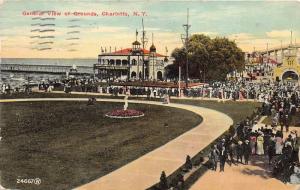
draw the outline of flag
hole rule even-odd
[[[136,36],[138,36],[138,32],[136,28]]]

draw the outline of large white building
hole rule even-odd
[[[128,79],[131,80],[142,79],[143,75],[145,80],[165,80],[165,67],[171,62],[168,56],[160,54],[156,52],[156,48],[153,43],[149,50],[143,49],[140,47],[141,43],[137,41],[134,41],[131,48],[122,49],[118,51],[108,53],[104,52],[98,55],[98,63],[94,65],[94,69],[98,76],[98,78],[105,79],[120,79],[124,80]],[[143,62],[144,64],[144,75],[143,72]],[[143,59],[143,54],[144,56],[144,62]]]

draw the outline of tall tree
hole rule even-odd
[[[207,36],[203,35],[195,34],[190,37],[188,47],[188,56],[186,52],[184,48],[177,48],[171,53],[175,60],[173,64],[167,67],[167,76],[170,78],[177,78],[178,74],[178,66],[181,65],[184,73],[185,73],[186,56],[188,57],[189,73],[189,77],[192,78],[200,79],[205,82],[205,81],[218,80],[224,80],[227,74],[235,70],[241,71],[244,67],[244,54],[241,49],[236,46],[235,42],[231,41],[226,38],[221,38],[217,37],[213,39]]]

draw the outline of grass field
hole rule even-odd
[[[69,189],[88,182],[112,171],[150,151],[164,144],[177,136],[194,127],[197,123],[201,122],[201,118],[190,112],[178,109],[136,104],[130,104],[130,108],[135,108],[146,113],[146,117],[129,120],[116,120],[103,117],[105,113],[117,107],[122,108],[124,104],[118,103],[98,103],[94,106],[88,106],[83,102],[36,102],[26,103],[0,104],[1,112],[1,124],[3,140],[0,145],[0,169],[2,173],[2,185],[13,188],[30,189]],[[170,102],[194,105],[213,109],[223,112],[232,117],[235,123],[240,121],[251,115],[255,109],[261,103],[228,101],[223,103],[214,101],[190,100],[178,100],[172,99]],[[28,95],[24,94],[2,95],[0,99],[13,98],[85,98],[89,97],[106,98],[112,98],[112,96],[98,96],[67,94],[35,93]],[[43,181],[41,186],[15,184],[18,178],[35,178],[40,177]],[[183,117],[171,117],[178,114]],[[167,123],[168,127],[163,126]]]
[[[227,114],[233,119],[235,123],[240,121],[244,119],[248,116],[250,116],[257,107],[261,107],[261,103],[257,102],[240,102],[234,101],[218,102],[214,101],[202,100],[196,99],[198,100],[171,99],[172,104],[173,103],[177,103],[186,104],[204,107],[216,110]],[[19,93],[21,94],[6,95],[2,94],[1,96],[0,94],[0,99],[4,99],[23,98],[86,98],[90,97],[101,98],[113,98],[122,99],[125,97],[121,96],[112,96],[90,95],[80,94],[52,93],[32,93],[28,95],[24,93]],[[132,99],[147,100],[147,98],[139,97],[129,97],[129,99]],[[149,100],[154,101],[161,101],[161,100],[157,98],[157,99],[152,98]]]
[[[151,105],[133,104],[129,104],[129,108],[144,111],[145,116],[141,118],[129,119],[112,119],[104,117],[104,114],[116,108],[122,108],[124,104],[118,103],[106,103],[102,102],[92,106],[87,106],[85,102],[41,102],[27,103],[1,103],[1,126],[2,140],[0,146],[0,158],[1,184],[5,187],[9,188],[30,189],[47,189],[51,190],[60,189],[69,189],[88,182],[104,175],[114,170],[175,138],[186,131],[194,127],[203,120],[202,118],[191,112],[179,109]],[[25,184],[17,184],[17,179],[30,179],[39,177],[42,181],[40,186]],[[181,117],[172,117],[180,114]]]
[[[231,101],[221,102],[202,100],[175,100],[175,99],[171,101],[174,103],[179,103],[192,105],[209,108],[212,109],[225,113],[233,119],[234,123],[236,123],[246,119],[246,117],[251,115],[256,108],[261,106],[261,103],[255,102],[241,102]]]
[[[0,94],[0,99],[7,99],[24,98],[71,98],[69,97],[76,98],[95,97],[100,98],[124,98],[124,96],[119,96],[101,95],[99,94],[98,96],[92,95],[79,94],[61,93],[42,93],[35,92],[31,93],[28,93],[30,94],[24,93],[4,94]]]

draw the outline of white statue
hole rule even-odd
[[[128,95],[126,94],[124,98],[125,103],[124,106],[124,110],[127,110],[128,106]]]
[[[73,70],[77,70],[77,66],[74,64],[73,63],[72,68]]]

